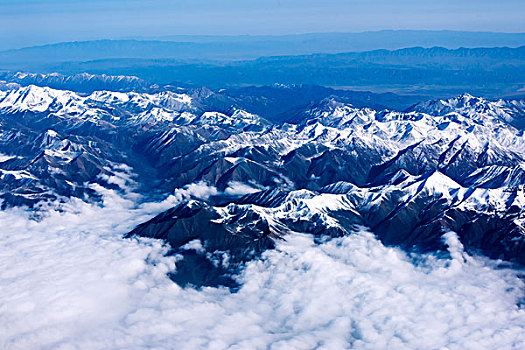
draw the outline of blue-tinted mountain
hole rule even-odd
[[[484,47],[516,47],[525,45],[525,33],[466,32],[458,31],[442,31],[387,30],[383,31],[354,33],[318,33],[291,35],[227,36],[164,36],[153,38],[141,38],[125,40],[104,40],[69,42],[50,44],[0,52],[1,62],[39,62],[62,61],[83,61],[116,58],[137,58],[206,59],[251,59],[263,56],[302,55],[325,53],[360,52],[381,49],[393,50],[417,46],[429,48],[438,46],[450,49]]]
[[[0,66],[14,70],[59,72],[67,75],[87,72],[100,75],[125,76],[135,76],[152,84],[194,87],[206,86],[213,89],[244,87],[248,85],[260,86],[277,84],[292,85],[319,85],[345,89],[378,92],[390,92],[406,95],[429,95],[433,97],[451,97],[465,91],[489,97],[502,97],[522,94],[523,82],[525,78],[525,46],[514,48],[469,48],[449,49],[438,47],[428,48],[416,47],[391,51],[381,50],[335,54],[323,54],[263,57],[249,60],[186,60],[167,58],[140,58],[124,56],[119,58],[88,60],[82,58],[67,60],[54,58],[50,61],[40,60],[34,64],[15,58],[12,63],[0,53]]]

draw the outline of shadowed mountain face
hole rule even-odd
[[[3,207],[32,206],[63,201],[75,196],[87,201],[98,201],[101,187],[142,194],[144,200],[154,200],[175,192],[184,194],[178,205],[139,226],[127,235],[164,239],[179,258],[172,279],[182,285],[238,287],[235,275],[247,261],[258,257],[292,232],[311,233],[320,242],[323,238],[350,234],[355,225],[367,226],[386,244],[426,252],[443,250],[442,234],[455,231],[467,249],[490,257],[524,264],[525,182],[525,102],[518,100],[488,100],[464,94],[454,98],[417,103],[390,95],[341,93],[320,87],[287,86],[213,91],[205,89],[180,89],[145,86],[146,93],[99,91],[80,93],[31,85],[24,87],[6,84],[0,92],[0,189]],[[141,80],[107,77],[109,84],[142,84]],[[404,104],[404,112],[383,109],[389,103]],[[77,84],[77,78],[58,79],[57,84]],[[269,110],[267,119],[262,117],[265,109]]]

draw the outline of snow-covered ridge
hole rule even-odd
[[[0,96],[0,114],[12,114],[29,112],[37,114],[51,114],[65,118],[90,120],[119,118],[122,114],[130,116],[141,113],[145,114],[144,119],[155,122],[162,122],[167,118],[157,117],[157,110],[161,109],[163,114],[177,115],[184,110],[193,110],[192,99],[188,95],[169,92],[164,92],[157,94],[133,93],[135,92],[126,93],[106,91],[97,91],[91,94],[84,96],[74,92],[30,85],[30,86],[4,92]],[[116,109],[120,109],[122,113],[112,113]]]
[[[64,89],[84,92],[87,93],[98,90],[127,91],[141,91],[146,92],[159,87],[135,76],[97,74],[81,73],[73,75],[66,75],[58,73],[50,73],[46,74],[22,72],[15,73],[4,73],[2,78],[11,83],[26,86],[30,85],[47,86],[58,89]]]
[[[135,76],[123,75],[110,75],[102,74],[98,75],[86,73],[81,73],[73,75],[65,75],[58,73],[50,73],[46,74],[38,73],[20,72],[16,72],[13,76],[17,79],[21,80],[24,79],[33,79],[44,80],[48,78],[60,79],[63,80],[67,79],[74,80],[76,79],[89,80],[100,78],[110,80],[116,80],[120,81],[124,80],[127,81],[140,81],[141,79]]]
[[[29,86],[7,91],[0,91],[0,113],[5,115],[29,112],[37,114],[49,114],[67,119],[97,120],[102,119],[140,124],[153,124],[163,122],[170,122],[181,125],[191,124],[202,125],[222,125],[226,127],[243,129],[251,125],[268,125],[269,123],[257,116],[237,108],[234,108],[230,115],[219,112],[203,112],[199,109],[191,96],[187,94],[164,91],[154,94],[130,92],[98,91],[85,95],[69,91],[29,85]]]
[[[163,92],[156,94],[136,93],[132,92],[126,93],[107,91],[97,91],[86,96],[82,96],[77,93],[66,90],[58,90],[47,87],[41,87],[32,85],[4,92],[0,104],[0,109],[3,113],[26,112],[58,112],[64,115],[70,113],[71,109],[85,110],[96,107],[92,103],[102,103],[112,107],[127,106],[133,108],[140,108],[145,109],[155,106],[160,106],[171,110],[175,110],[185,107],[191,107],[192,99],[188,95],[169,92]]]
[[[522,117],[521,113],[513,114],[510,109],[497,107],[504,105],[520,106],[524,101],[507,101],[491,102],[465,95],[453,100],[465,102],[456,109],[450,106],[445,109],[432,109],[433,103],[428,103],[427,107],[415,107],[410,111],[406,112],[386,111],[377,111],[366,108],[358,108],[333,101],[328,101],[319,107],[307,111],[307,119],[299,126],[300,134],[306,137],[311,137],[337,145],[346,140],[358,138],[370,146],[379,145],[386,142],[398,150],[422,142],[426,144],[448,144],[451,150],[455,147],[469,147],[480,150],[488,146],[495,151],[504,149],[525,155],[525,138],[523,134],[508,122]],[[476,105],[469,109],[465,105]],[[493,155],[491,150],[488,155]],[[452,156],[453,152],[448,155]]]
[[[483,98],[473,96],[469,94],[464,94],[457,97],[444,100],[436,100],[428,101],[417,104],[411,108],[411,110],[437,116],[449,115],[449,114],[462,116],[478,122],[483,123],[489,120],[494,122],[501,121],[508,123],[525,119],[525,101],[519,100],[504,100],[500,99],[496,101],[490,101]]]

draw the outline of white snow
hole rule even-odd
[[[12,155],[8,155],[1,153],[0,154],[0,163],[5,162],[9,160],[17,157],[18,156]]]
[[[107,91],[96,91],[85,98],[74,92],[30,85],[29,86],[4,92],[5,96],[0,96],[0,110],[4,113],[13,113],[29,111],[37,113],[48,113],[63,117],[95,120],[107,115],[106,111],[98,108],[97,102],[113,108],[117,107],[127,110],[131,109],[134,113],[141,115],[139,120],[158,122],[173,121],[174,115],[178,115],[179,110],[185,108],[192,109],[192,98],[188,95],[169,92],[163,92],[156,94],[139,93],[131,92],[126,93]]]

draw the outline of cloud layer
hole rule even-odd
[[[122,234],[178,201],[177,195],[161,203],[135,204],[131,198],[124,198],[104,189],[104,207],[74,201],[66,205],[63,212],[51,212],[39,222],[28,220],[28,213],[16,209],[0,212],[0,328],[0,348],[19,349],[84,349],[101,348],[124,349],[150,348],[271,349],[349,348],[364,349],[514,349],[525,348],[525,311],[517,306],[524,293],[524,283],[517,277],[518,271],[502,267],[484,258],[467,256],[454,233],[444,235],[451,257],[410,256],[398,249],[385,247],[366,229],[357,229],[353,235],[316,244],[310,235],[293,234],[275,250],[265,253],[262,260],[250,263],[240,278],[245,284],[238,293],[231,293],[226,289],[182,289],[168,279],[165,274],[174,268],[174,258],[162,257],[167,248],[155,240],[122,240]]]

